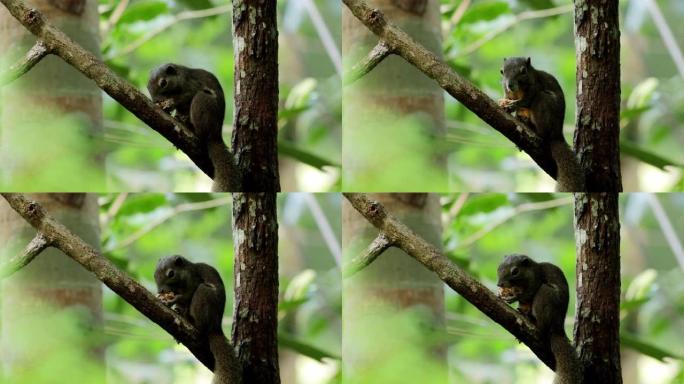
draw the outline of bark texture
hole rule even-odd
[[[235,300],[233,318],[232,338],[239,360],[243,367],[243,382],[255,384],[276,384],[280,382],[279,373],[277,331],[278,291],[278,231],[276,197],[276,193],[234,193],[233,198],[234,283]]]
[[[577,103],[574,145],[587,178],[586,182],[587,192],[617,192],[622,191],[619,148],[620,79],[620,40],[618,0],[575,0],[575,39],[577,70],[576,75],[576,99]]]
[[[578,256],[576,265],[577,285],[577,305],[574,338],[580,360],[584,367],[584,378],[586,383],[595,383],[618,384],[622,383],[621,372],[619,335],[620,275],[620,226],[617,193],[577,193],[575,197],[575,232]]]
[[[278,37],[276,7],[276,1],[250,0],[233,0],[234,93],[234,114],[232,144],[232,150],[238,167],[242,170],[243,180],[242,192],[280,192],[277,149],[278,77]]]

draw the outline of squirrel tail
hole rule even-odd
[[[211,351],[214,357],[214,376],[212,384],[242,384],[242,371],[234,351],[221,330],[217,332],[210,333],[208,337],[209,345]]]
[[[557,165],[557,183],[556,190],[559,192],[582,192],[586,190],[584,173],[574,153],[565,140],[557,140],[551,142],[551,154]]]
[[[576,352],[564,332],[559,333],[552,333],[550,339],[550,344],[556,363],[556,377],[553,384],[578,384],[582,383],[582,377],[580,365]]]
[[[210,140],[208,143],[208,154],[212,162],[214,169],[214,183],[212,187],[212,191],[217,192],[229,192],[236,191],[238,188],[240,178],[233,157],[221,137],[216,140]]]

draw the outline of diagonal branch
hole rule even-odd
[[[31,241],[20,255],[14,257],[5,262],[0,268],[0,278],[5,278],[29,264],[34,258],[51,245],[51,243],[43,233],[39,232]]]
[[[37,230],[43,235],[47,243],[61,251],[91,272],[106,285],[149,319],[156,323],[182,343],[208,368],[212,370],[214,363],[213,356],[206,341],[201,338],[197,330],[186,320],[165,305],[144,287],[117,268],[114,264],[104,257],[95,249],[48,214],[46,210],[37,202],[29,200],[21,194],[1,193],[12,208]]]
[[[555,361],[547,343],[541,343],[536,327],[523,316],[503,301],[478,281],[474,279],[459,267],[444,256],[442,252],[419,236],[397,219],[386,211],[383,205],[376,201],[372,201],[364,194],[345,193],[344,195],[354,208],[387,237],[390,242],[424,265],[428,269],[436,273],[439,278],[482,312],[507,330],[523,343],[527,345],[547,366],[554,369]]]
[[[392,243],[385,233],[381,232],[361,255],[355,257],[346,264],[343,270],[343,277],[349,277],[371,264],[378,256],[393,245]]]
[[[51,53],[50,51],[43,41],[39,40],[34,45],[21,60],[16,63],[0,74],[0,86],[3,86],[15,80],[25,74],[46,56]]]
[[[384,41],[380,41],[363,59],[352,67],[344,76],[344,84],[348,85],[354,82],[364,76],[377,66],[380,62],[390,55],[392,51],[388,45]]]
[[[392,52],[402,57],[426,75],[434,80],[447,92],[486,123],[509,139],[519,148],[524,151],[551,177],[556,178],[556,165],[549,150],[543,146],[542,139],[519,120],[499,107],[496,102],[467,80],[459,75],[433,53],[413,39],[401,29],[388,21],[380,10],[371,8],[362,0],[342,0],[353,15],[389,46]]]
[[[208,176],[213,177],[214,172],[212,163],[204,146],[200,145],[200,141],[185,126],[153,104],[154,103],[135,87],[117,75],[102,62],[98,57],[75,42],[59,29],[47,22],[43,15],[37,9],[28,7],[20,0],[0,0],[0,1],[19,22],[44,43],[48,51],[58,56],[92,80],[109,95],[141,120],[168,140],[176,147],[184,152]]]

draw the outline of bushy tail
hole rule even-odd
[[[581,192],[585,191],[585,175],[573,151],[564,140],[551,141],[551,154],[557,165],[557,185],[556,190],[559,192]]]
[[[208,153],[214,167],[214,183],[212,189],[215,192],[228,192],[237,191],[240,184],[240,176],[233,158],[227,148],[222,139],[212,140],[208,142]]]
[[[564,333],[553,333],[550,338],[550,345],[556,361],[556,377],[553,384],[582,384],[582,375],[579,361],[575,350]]]
[[[242,384],[242,370],[232,347],[222,332],[220,331],[215,333],[210,334],[208,338],[210,349],[214,357],[215,362],[214,367],[214,375],[213,384]]]

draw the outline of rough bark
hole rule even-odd
[[[233,0],[234,92],[234,114],[232,144],[232,152],[235,156],[237,165],[243,172],[243,187],[240,191],[251,192],[280,192],[277,147],[278,79],[278,37],[276,7],[276,1],[250,0]]]
[[[59,333],[64,325],[54,321],[49,315],[63,313],[69,309],[78,311],[84,332],[93,338],[101,338],[103,330],[102,305],[102,286],[99,281],[58,249],[45,249],[42,244],[49,244],[48,236],[40,235],[34,237],[35,233],[31,226],[0,198],[0,244],[3,244],[0,255],[3,262],[12,257],[14,252],[28,243],[36,245],[35,251],[42,250],[41,255],[9,277],[2,279],[2,338],[3,364],[8,371],[20,374],[25,370],[34,368],[36,361],[51,362],[61,351],[27,333],[24,324],[28,323]],[[49,194],[32,196],[47,206],[66,224],[95,247],[99,247],[98,205],[95,196],[82,194],[68,195]],[[104,365],[104,348],[94,346],[87,355],[94,363]],[[93,383],[105,383],[104,370],[99,377],[89,376]]]
[[[575,197],[575,230],[578,254],[576,266],[577,284],[577,305],[574,338],[579,357],[584,367],[585,383],[622,384],[621,373],[619,333],[620,315],[619,311],[620,297],[620,228],[617,193],[577,193]]]
[[[276,384],[280,382],[279,374],[277,332],[278,290],[278,231],[276,197],[276,193],[234,193],[233,198],[234,283],[235,300],[233,318],[232,338],[239,360],[243,367],[243,379],[244,383],[263,384]]]
[[[576,99],[577,103],[574,145],[578,152],[580,162],[587,176],[586,183],[588,192],[618,192],[622,190],[619,149],[620,77],[620,37],[618,7],[618,0],[599,1],[595,0],[575,0],[575,39],[577,70],[576,75]]]

